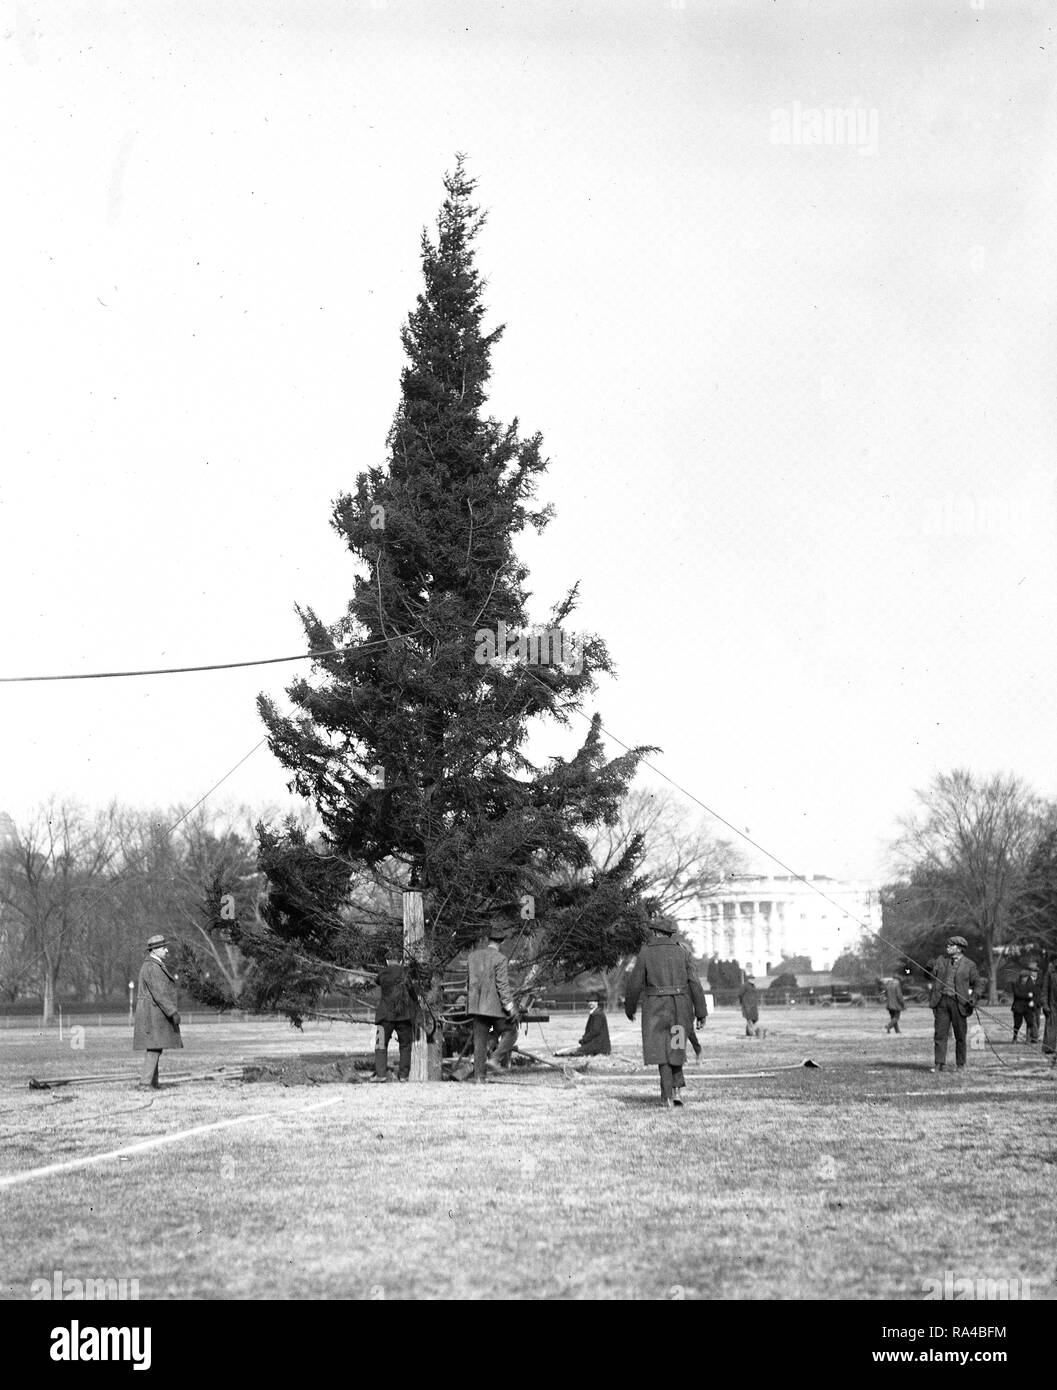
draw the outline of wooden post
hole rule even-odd
[[[442,1079],[441,1054],[441,1038],[439,1029],[432,1040],[427,1040],[424,1030],[419,1024],[412,1048],[410,1082],[438,1081]],[[421,891],[413,888],[403,892],[403,941],[405,956],[420,959],[425,955],[425,936],[423,900]]]

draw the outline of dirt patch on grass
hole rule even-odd
[[[366,1081],[373,1067],[371,1060],[346,1054],[324,1054],[283,1058],[258,1058],[244,1065],[242,1079],[246,1083],[269,1083],[287,1087],[332,1084],[355,1084]]]

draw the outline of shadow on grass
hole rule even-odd
[[[867,1068],[868,1071],[888,1071],[898,1073],[929,1073],[931,1069],[931,1063],[927,1061],[899,1061],[879,1059],[870,1063]]]

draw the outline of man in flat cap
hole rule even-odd
[[[676,924],[669,919],[658,918],[651,922],[652,935],[640,951],[628,982],[625,1001],[625,1015],[633,1022],[641,998],[642,1002],[643,1061],[647,1065],[656,1064],[659,1069],[662,1104],[667,1108],[683,1104],[682,1090],[685,1085],[683,1073],[688,1035],[696,1020],[698,1027],[703,1027],[707,1016],[707,1007],[702,989],[689,957],[674,939]]]
[[[134,1051],[145,1051],[144,1065],[138,1085],[138,1089],[155,1089],[159,1088],[158,1071],[162,1049],[183,1048],[177,1004],[176,980],[165,965],[169,945],[164,935],[154,934],[146,942],[146,956],[139,974],[133,1045]]]
[[[955,1035],[955,1062],[959,1070],[966,1066],[967,1020],[975,1005],[979,974],[976,964],[964,954],[968,944],[963,936],[953,936],[948,939],[944,956],[938,957],[930,967],[931,982],[929,1003],[934,1013],[934,1071],[945,1071],[949,1035],[952,1027]]]
[[[507,959],[499,947],[506,935],[505,928],[496,921],[488,932],[486,943],[483,934],[479,946],[469,953],[467,968],[466,1011],[473,1019],[474,1059],[474,1083],[485,1083],[488,1061],[488,1044],[494,1030],[500,1034],[493,1062],[498,1064],[512,1051],[517,1039],[517,1014],[510,987]]]

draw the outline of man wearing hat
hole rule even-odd
[[[599,995],[589,1002],[589,1010],[584,1033],[577,1046],[556,1049],[554,1056],[609,1056],[611,1052],[611,1043],[605,1010],[606,1000],[604,995]]]
[[[961,1070],[966,1064],[967,1019],[974,1007],[979,978],[978,967],[964,953],[968,944],[963,936],[953,936],[948,939],[944,956],[937,958],[930,967],[931,982],[929,1003],[934,1013],[934,1064],[932,1071],[945,1071],[949,1032],[954,1029],[956,1067]]]
[[[474,1059],[474,1081],[479,1084],[485,1082],[488,1059],[488,1044],[494,1030],[500,1034],[494,1060],[497,1064],[512,1051],[517,1039],[516,1011],[510,987],[507,960],[499,947],[506,935],[504,927],[496,922],[488,933],[487,943],[482,939],[481,944],[469,954],[467,968],[466,1011],[473,1019]]]
[[[626,1016],[633,1022],[640,998],[642,1002],[643,1061],[647,1065],[656,1064],[659,1069],[662,1104],[667,1108],[684,1103],[681,1092],[685,1084],[683,1076],[688,1035],[696,1020],[698,1027],[703,1027],[708,1012],[702,989],[689,957],[674,939],[677,924],[661,917],[651,923],[652,935],[640,951],[628,982],[625,1001]]]
[[[138,1085],[138,1089],[158,1089],[158,1069],[162,1050],[169,1048],[183,1048],[177,1004],[176,981],[164,964],[168,951],[167,939],[162,934],[154,934],[146,942],[147,953],[139,974],[133,1045],[134,1051],[146,1051],[144,1065]]]

